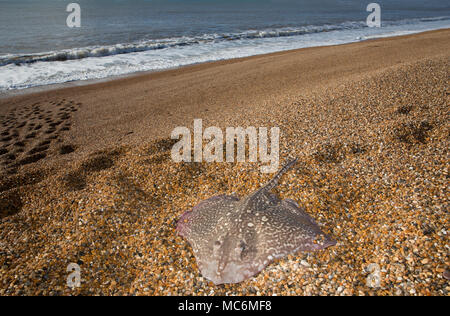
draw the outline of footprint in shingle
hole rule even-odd
[[[36,147],[29,151],[29,154],[32,155],[38,153],[43,152],[49,149],[49,148],[48,144],[47,146],[40,146]]]
[[[24,137],[27,139],[31,139],[36,137],[36,132],[31,132],[33,133],[30,133]]]
[[[37,162],[40,160],[44,159],[46,156],[46,154],[44,153],[38,153],[30,156],[28,156],[20,161],[19,162],[18,164],[21,165],[25,165]]]
[[[74,152],[76,148],[74,147],[76,146],[70,145],[62,145],[59,150],[59,153],[62,155],[70,154],[70,153]]]
[[[42,141],[37,145],[40,146],[46,146],[51,144],[51,140],[47,140],[49,139]]]
[[[13,162],[16,158],[16,155],[12,153],[8,154],[5,156],[6,161],[9,163],[9,162]]]
[[[50,126],[50,127],[54,128],[58,126],[63,122],[61,121],[57,121],[59,122],[54,122],[49,124]]]
[[[25,143],[23,141],[19,141],[15,143],[14,142],[13,146],[18,147],[20,148],[25,147]]]

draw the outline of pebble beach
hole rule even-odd
[[[69,87],[0,99],[0,295],[393,295],[448,296],[450,291],[449,228],[449,159],[450,129],[449,120],[450,30],[338,46],[315,48],[199,65],[79,87]],[[268,181],[271,176],[259,172],[260,163],[175,163],[171,158],[172,140],[169,135],[174,126],[192,127],[193,118],[203,118],[203,126],[257,126],[280,127],[280,165],[295,157],[299,162],[281,180],[275,192],[282,198],[293,199],[313,217],[325,233],[338,242],[335,246],[313,253],[298,253],[275,261],[255,277],[238,284],[215,285],[201,276],[189,244],[176,233],[176,223],[182,214],[203,200],[218,194],[247,195]],[[67,287],[67,268],[73,262],[81,268],[81,287]]]

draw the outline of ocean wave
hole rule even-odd
[[[11,54],[0,56],[0,66],[12,64],[18,65],[27,64],[38,62],[62,61],[82,59],[90,57],[100,57],[162,49],[194,45],[199,44],[226,41],[233,41],[296,36],[317,33],[344,30],[359,29],[367,27],[365,23],[360,21],[346,22],[338,24],[320,25],[316,25],[259,30],[250,30],[239,33],[213,34],[207,34],[197,37],[185,37],[143,41],[134,43],[128,43],[105,46],[95,46],[32,54]],[[445,17],[425,18],[383,22],[384,25],[388,26],[421,22],[430,22],[450,19],[450,17],[446,16]]]

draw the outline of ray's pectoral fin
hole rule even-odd
[[[322,232],[319,226],[309,214],[292,202],[288,200],[284,200],[278,205],[270,209],[265,212],[266,221],[272,227],[280,227],[276,230],[267,228],[263,229],[261,237],[269,247],[274,250],[273,256],[278,258],[293,253],[301,251],[317,251],[326,248],[335,244],[335,242]]]

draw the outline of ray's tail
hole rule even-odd
[[[263,189],[268,191],[272,189],[277,186],[278,183],[280,178],[290,169],[293,167],[298,160],[299,159],[295,158],[287,163],[268,183],[263,187]]]

